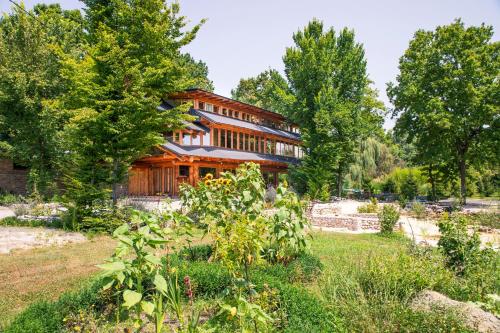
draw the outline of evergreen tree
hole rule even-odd
[[[186,119],[187,105],[160,112],[157,107],[168,94],[196,85],[196,80],[188,72],[190,66],[185,66],[186,58],[179,50],[194,39],[201,23],[185,32],[186,18],[179,15],[178,3],[168,4],[161,0],[84,0],[89,44],[78,57],[66,57],[64,77],[68,80],[69,92],[55,103],[72,114],[71,122],[67,127],[67,136],[71,149],[68,159],[72,164],[69,181],[77,192],[85,185],[91,185],[93,190],[87,201],[102,197],[102,192],[111,186],[114,204],[117,199],[118,185],[125,180],[129,166],[135,160],[145,155],[157,144],[164,140],[162,133],[182,126],[182,120]]]

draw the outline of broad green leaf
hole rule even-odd
[[[159,274],[156,274],[154,278],[153,284],[155,285],[156,289],[165,294],[167,293],[168,287],[167,288],[167,283],[164,277]]]
[[[144,257],[146,261],[147,261],[155,265],[161,265],[161,260],[155,256],[151,254],[149,254]]]
[[[153,315],[152,314],[154,311],[155,307],[153,303],[146,301],[142,300],[144,301],[141,301],[141,307],[144,312],[149,315]]]
[[[126,268],[124,263],[120,261],[114,261],[116,262],[112,262],[98,265],[96,266],[100,268],[103,270],[113,272],[124,270]]]
[[[139,293],[135,291],[129,290],[128,289],[124,291],[123,296],[124,301],[125,301],[123,305],[124,306],[129,308],[135,305],[140,302],[142,298],[142,294]]]
[[[113,236],[117,237],[117,236],[122,234],[128,231],[129,230],[129,226],[126,224],[125,224],[121,226],[114,230],[116,231],[113,232]]]

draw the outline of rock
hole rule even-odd
[[[417,295],[411,302],[410,307],[414,310],[418,311],[431,312],[437,309],[454,311],[461,317],[465,325],[482,333],[495,333],[500,332],[500,319],[490,313],[485,311],[473,304],[456,301],[451,299],[444,295],[434,291],[424,290]]]

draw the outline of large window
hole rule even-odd
[[[219,146],[219,130],[216,128],[214,128],[213,131],[213,146]]]
[[[198,145],[202,144],[200,142],[201,140],[199,135],[197,134],[193,134],[192,137],[192,145]]]
[[[205,109],[207,111],[212,112],[214,111],[214,107],[213,104],[207,103],[206,102]]]
[[[249,134],[245,134],[245,146],[244,150],[247,151],[251,150],[250,149]]]
[[[228,130],[227,133],[227,148],[232,148],[232,132]]]
[[[216,169],[214,168],[204,167],[200,167],[199,170],[199,177],[200,179],[205,177],[206,175],[210,173],[214,178],[216,174]]]
[[[239,133],[239,145],[238,149],[240,150],[244,150],[244,135],[243,133]]]
[[[221,134],[220,135],[221,143],[220,141],[220,146],[225,148],[226,146],[226,130],[222,129],[220,131]]]
[[[188,133],[183,133],[182,136],[182,144],[185,145],[191,145],[191,135]]]

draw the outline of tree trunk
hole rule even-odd
[[[343,183],[342,174],[342,168],[340,165],[337,171],[337,195],[340,199],[342,196],[342,187]]]
[[[431,191],[432,201],[436,201],[437,200],[436,195],[436,186],[434,176],[432,170],[433,172],[433,168],[432,164],[429,164],[428,174],[431,185],[432,190]]]
[[[112,188],[112,204],[114,208],[116,207],[118,199],[118,183],[117,181],[118,177],[118,173],[119,161],[116,159],[114,159],[113,162],[113,170],[112,181],[113,179]]]
[[[466,203],[466,197],[467,193],[466,188],[466,163],[464,153],[461,157],[460,155],[459,163],[460,185],[460,201],[461,205],[465,205]]]

